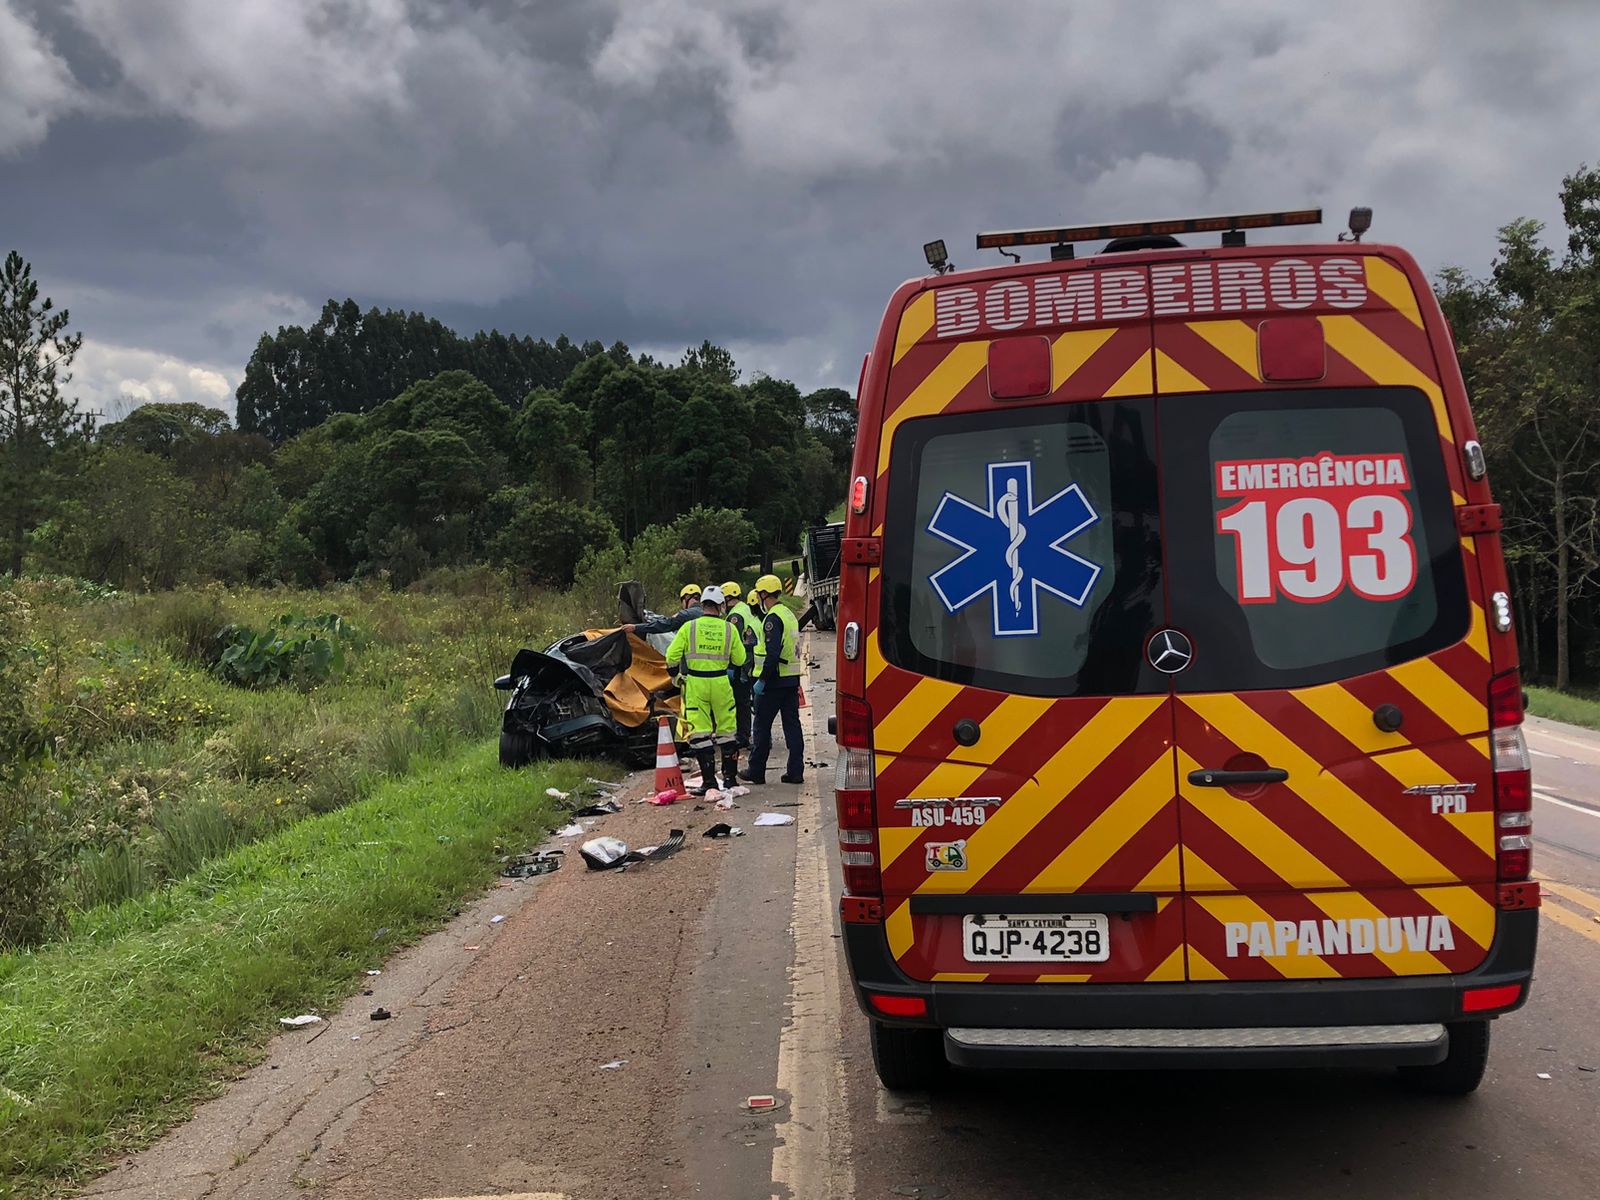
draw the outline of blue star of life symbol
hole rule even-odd
[[[927,531],[964,552],[928,578],[947,611],[953,614],[987,594],[992,602],[993,630],[996,637],[1037,635],[1039,631],[1039,591],[1046,591],[1080,608],[1085,604],[1102,568],[1064,548],[1063,544],[1102,519],[1075,483],[1037,505],[1033,503],[1032,462],[988,463],[988,493],[986,509],[946,490],[928,524]]]

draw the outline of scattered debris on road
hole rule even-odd
[[[686,831],[673,828],[666,839],[658,845],[642,847],[631,851],[621,839],[607,836],[593,839],[582,846],[580,851],[590,869],[599,871],[623,868],[630,864],[641,863],[666,857],[682,847]]]
[[[467,944],[462,948],[466,951],[478,951],[481,947],[477,944]]]
[[[491,918],[490,923],[492,925],[497,925],[502,923],[507,920],[507,916],[503,914],[497,914]]]
[[[600,1065],[599,1070],[616,1070],[626,1066],[629,1060],[614,1060],[614,1061]]]
[[[569,824],[557,831],[556,836],[560,838],[567,838],[579,836],[587,832],[581,824],[575,822]]]
[[[279,1018],[279,1024],[287,1027],[298,1028],[321,1023],[323,1018],[314,1014],[303,1014],[298,1016]]]
[[[769,1110],[777,1107],[777,1102],[775,1097],[771,1095],[750,1095],[747,1101],[746,1107],[751,1110],[756,1111]]]
[[[392,1019],[392,1013],[385,1008],[380,1007],[371,1012],[369,1020],[374,1021],[386,1021]]]
[[[711,826],[702,833],[702,837],[714,839],[743,836],[742,828],[731,826],[724,822],[720,822]]]
[[[622,805],[615,800],[609,798],[602,801],[588,805],[575,811],[573,815],[577,817],[596,817],[615,814],[623,811]]]
[[[754,826],[783,826],[793,824],[795,819],[792,815],[764,812],[755,817]]]
[[[563,851],[559,850],[541,850],[533,853],[518,855],[506,860],[500,874],[505,877],[521,879],[545,874],[558,869],[561,864]]]
[[[653,797],[647,798],[647,802],[655,805],[662,806],[670,805],[680,798],[680,793],[675,789],[670,788],[656,793]]]
[[[566,802],[571,798],[571,794],[556,788],[551,787],[546,789],[545,795],[559,802]]]
[[[383,972],[379,969],[373,969],[366,972],[367,975],[373,977],[380,976]]]

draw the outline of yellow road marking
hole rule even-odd
[[[1540,876],[1539,882],[1542,889],[1591,911],[1596,917],[1600,919],[1600,897],[1580,888],[1550,880]]]
[[[1585,917],[1553,904],[1541,905],[1540,910],[1546,918],[1600,945],[1600,925],[1592,918]]]

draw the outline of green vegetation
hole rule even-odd
[[[23,580],[0,586],[0,751],[8,747],[0,777],[0,944],[34,944],[71,925],[76,914],[181,880],[209,859],[311,816],[343,807],[426,759],[495,733],[501,701],[490,685],[520,646],[541,646],[615,608],[586,609],[579,596],[515,589],[483,570],[432,575],[404,594],[377,583],[306,593],[211,589],[137,596],[81,588],[62,580]],[[218,660],[218,636],[246,650],[231,662]],[[338,613],[305,623],[282,614],[319,608]],[[265,631],[244,642],[241,628]]]
[[[74,916],[70,939],[36,953],[0,953],[0,1192],[9,1178],[24,1196],[39,1194],[64,1179],[81,1178],[113,1155],[147,1142],[243,1065],[256,1060],[280,1017],[334,1005],[385,954],[442,921],[455,902],[492,878],[496,855],[540,840],[552,821],[544,787],[572,788],[594,768],[584,764],[553,764],[531,773],[503,771],[488,746],[421,763],[411,776],[383,784],[365,799],[213,860],[172,888]]]
[[[1528,712],[1532,715],[1594,729],[1600,730],[1600,699],[1591,695],[1558,692],[1552,689],[1540,687],[1528,687],[1529,703]]]

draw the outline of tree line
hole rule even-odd
[[[237,424],[223,411],[189,403],[145,403],[118,422],[97,426],[65,398],[76,341],[15,254],[0,299],[0,368],[8,414],[0,438],[8,451],[1,484],[12,513],[7,534],[9,569],[68,573],[125,588],[159,588],[207,580],[308,585],[380,575],[402,586],[433,570],[487,563],[534,584],[566,586],[583,558],[634,542],[647,530],[672,530],[679,543],[730,569],[786,550],[843,495],[854,430],[854,402],[841,388],[803,394],[793,383],[763,375],[744,382],[731,354],[707,341],[670,366],[616,344],[534,341],[493,332],[464,337],[420,313],[362,311],[352,302],[327,304],[317,323],[262,336],[239,386]]]

